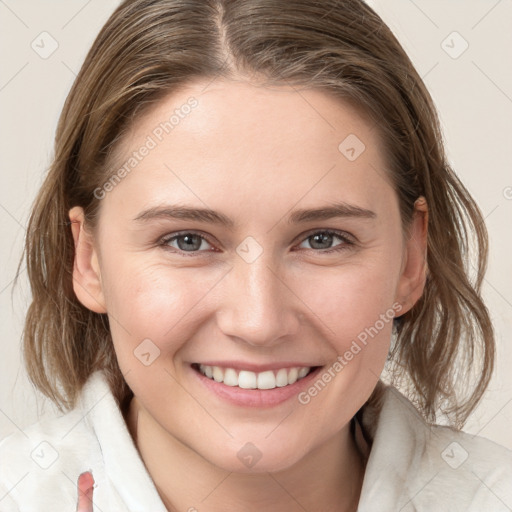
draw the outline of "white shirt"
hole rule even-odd
[[[167,512],[138,452],[103,374],[96,371],[86,383],[76,408],[61,417],[43,420],[0,441],[0,512],[76,511],[77,479],[82,472],[91,470],[96,484],[94,491],[94,509],[103,512]],[[475,437],[448,427],[427,425],[411,403],[393,387],[385,386],[380,409],[363,408],[361,419],[364,431],[371,443],[359,505],[358,512],[455,512],[512,512],[512,451],[482,437]],[[198,496],[197,510],[202,511]],[[232,512],[227,503],[226,512]]]

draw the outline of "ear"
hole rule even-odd
[[[428,208],[425,198],[422,196],[415,201],[413,217],[410,228],[409,236],[404,249],[404,255],[402,261],[402,269],[397,288],[396,299],[402,306],[401,315],[410,310],[423,294],[428,270],[427,261]]]
[[[73,288],[78,299],[85,307],[96,313],[107,313],[102,286],[97,252],[94,247],[92,234],[85,229],[85,219],[82,207],[74,207],[69,210],[69,215],[75,248],[75,253],[73,269]]]

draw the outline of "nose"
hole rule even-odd
[[[302,303],[286,280],[285,273],[281,271],[266,258],[262,256],[253,262],[248,263],[241,259],[235,262],[234,267],[226,277],[217,314],[217,320],[219,328],[225,335],[254,346],[271,346],[296,337],[300,328],[300,318],[304,316],[299,311]]]

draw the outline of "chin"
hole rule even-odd
[[[249,442],[241,443],[237,441],[232,441],[230,445],[212,453],[210,449],[202,455],[212,464],[228,472],[251,474],[258,474],[279,472],[288,469],[300,461],[304,454],[303,446],[299,452],[295,442],[283,443],[269,442],[263,439],[259,442]]]

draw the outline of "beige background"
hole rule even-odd
[[[496,372],[484,400],[465,427],[466,431],[484,436],[512,449],[512,337],[512,245],[510,223],[512,219],[512,69],[512,0],[449,1],[445,0],[374,0],[370,2],[396,34],[424,79],[440,112],[449,156],[454,167],[483,210],[490,234],[491,245],[490,264],[483,291],[497,331],[498,357]],[[27,380],[20,358],[20,340],[23,319],[30,295],[24,269],[18,287],[13,290],[12,282],[19,257],[30,207],[51,156],[53,137],[59,113],[68,91],[86,53],[102,25],[119,2],[112,0],[68,1],[0,0],[0,41],[3,56],[0,79],[1,134],[0,211],[0,231],[2,242],[0,249],[0,323],[1,327],[0,378],[0,438],[37,420],[37,413],[54,414],[54,407],[38,398]],[[59,44],[50,56],[43,54]]]

